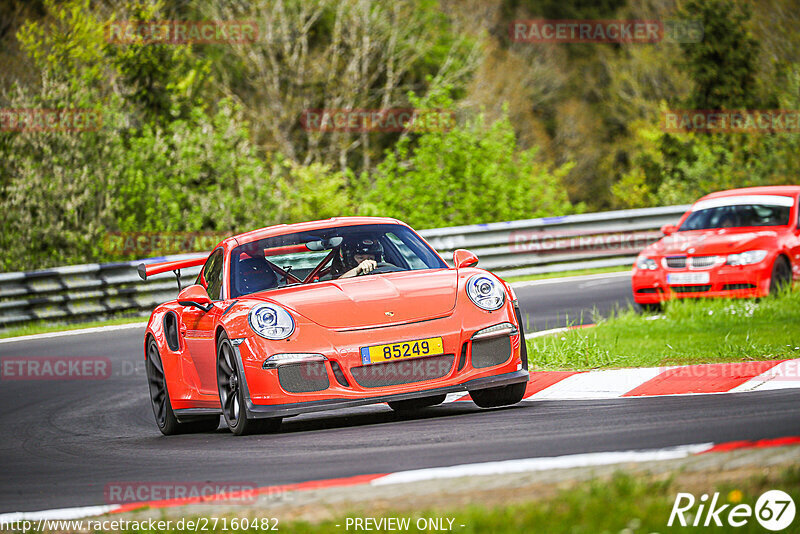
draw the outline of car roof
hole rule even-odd
[[[311,230],[334,228],[338,227],[371,224],[396,224],[408,226],[395,218],[375,217],[335,217],[329,219],[288,224],[275,225],[254,230],[229,237],[222,241],[222,246],[229,250],[234,247],[262,239],[276,236]]]
[[[800,186],[796,185],[784,185],[780,186],[764,186],[741,188],[715,192],[701,197],[697,202],[710,199],[730,196],[747,195],[780,195],[797,196],[800,192]]]

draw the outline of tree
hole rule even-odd
[[[374,187],[366,191],[360,205],[363,213],[397,217],[416,227],[426,228],[559,215],[573,211],[561,181],[571,166],[565,165],[554,169],[537,159],[537,147],[519,152],[515,135],[507,114],[489,125],[481,114],[473,119],[450,130],[438,130],[401,138],[376,169]],[[444,90],[422,98],[411,95],[410,99],[417,109],[450,109],[453,103]]]

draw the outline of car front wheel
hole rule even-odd
[[[440,395],[432,396],[398,401],[388,402],[389,407],[398,412],[408,412],[440,404],[445,401],[446,395],[442,394]]]
[[[233,347],[226,335],[222,333],[217,346],[217,374],[219,395],[224,419],[231,432],[236,435],[245,435],[276,431],[281,423],[281,418],[268,418],[262,419],[248,418],[246,414],[244,392],[241,381],[242,374],[238,372],[238,366]]]
[[[521,401],[526,391],[527,383],[523,382],[515,384],[493,388],[470,391],[470,395],[475,404],[482,408],[491,408],[515,404]]]
[[[774,263],[770,283],[770,294],[776,294],[791,283],[792,277],[792,273],[790,264],[784,256],[778,256]]]

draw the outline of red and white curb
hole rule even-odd
[[[717,444],[711,443],[693,444],[659,449],[604,452],[476,463],[379,474],[373,474],[284,485],[260,487],[250,491],[179,499],[139,502],[116,505],[94,506],[59,509],[34,512],[21,512],[0,514],[0,524],[26,520],[31,521],[62,519],[78,519],[107,514],[116,514],[144,509],[160,509],[199,504],[224,504],[228,501],[252,500],[261,495],[274,495],[294,491],[302,491],[353,486],[381,486],[474,476],[498,475],[572,468],[648,462],[678,459],[711,452],[724,452],[741,449],[766,448],[800,444],[800,435],[756,441],[740,441]]]
[[[523,400],[563,400],[604,399],[672,395],[732,393],[796,388],[800,388],[800,359],[786,360],[758,361],[649,368],[632,368],[590,371],[535,371],[530,373],[530,377]],[[469,401],[471,397],[462,393],[449,394],[445,402]]]

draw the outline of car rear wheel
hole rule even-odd
[[[441,404],[445,400],[446,396],[444,393],[440,395],[432,396],[398,401],[388,402],[389,407],[398,412],[407,412],[416,410]]]
[[[475,404],[482,408],[490,408],[516,404],[521,401],[526,391],[527,383],[523,382],[515,384],[493,388],[470,391],[470,395]]]
[[[268,418],[262,419],[248,418],[244,407],[245,405],[244,391],[241,384],[241,375],[238,371],[238,366],[233,347],[226,335],[221,334],[217,347],[217,370],[218,388],[223,415],[227,425],[234,435],[245,435],[276,431],[281,423],[281,418]]]
[[[171,406],[161,357],[155,340],[151,338],[148,344],[146,370],[149,386],[151,404],[158,428],[165,435],[170,435],[186,433],[205,432],[216,430],[219,425],[219,416],[199,416],[189,421],[179,422]]]
[[[778,256],[773,266],[773,268],[770,283],[770,294],[776,294],[791,283],[792,275],[790,264],[784,256]]]

